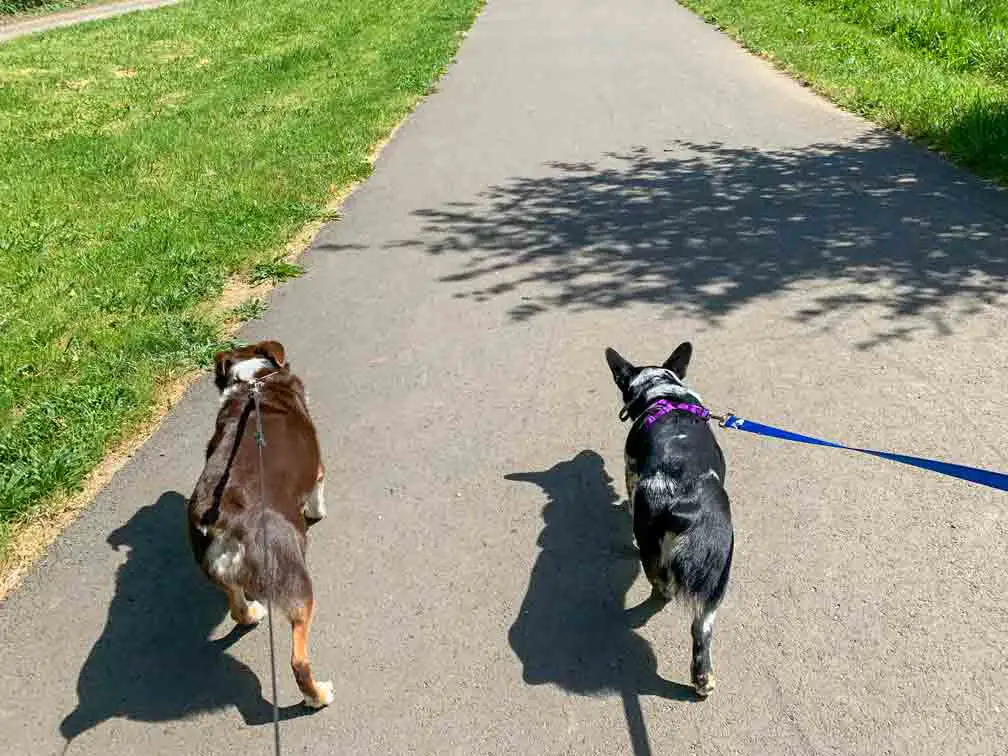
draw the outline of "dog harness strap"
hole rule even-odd
[[[674,411],[685,411],[704,420],[710,419],[711,413],[704,407],[698,403],[673,401],[667,398],[652,399],[650,403],[644,404],[649,400],[644,396],[638,396],[626,404],[619,413],[620,421],[625,421],[636,415],[638,420],[651,414],[656,408],[660,408],[659,417]],[[639,410],[637,410],[638,405],[642,405]]]
[[[686,412],[704,421],[710,418],[710,411],[699,405],[681,402],[673,402],[663,399],[659,399],[647,409],[643,417],[643,424],[645,428],[650,427],[664,417],[673,412]]]
[[[850,446],[777,428],[748,420],[730,414],[720,423],[724,428],[749,432],[754,434],[796,442],[851,451],[876,457],[912,466],[1003,491],[1008,491],[1008,474],[941,461],[888,452]]]
[[[642,423],[645,428],[650,427],[661,419],[674,412],[685,412],[705,422],[715,416],[708,409],[698,404],[686,402],[676,402],[665,399],[658,399],[650,404],[636,420],[635,424]],[[629,415],[628,409],[625,407],[620,416],[622,420],[626,420]]]

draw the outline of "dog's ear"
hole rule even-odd
[[[287,366],[285,359],[285,353],[283,345],[277,341],[266,341],[259,343],[256,347],[256,354],[264,357],[270,360],[279,368],[283,368]]]
[[[684,342],[678,346],[669,358],[665,362],[662,367],[672,371],[681,379],[685,379],[692,352],[692,346],[690,342]]]
[[[615,350],[610,347],[605,350],[606,359],[617,385],[621,390],[625,391],[639,370],[631,363],[625,359]]]
[[[215,384],[222,393],[227,387],[228,374],[234,362],[233,353],[231,350],[218,352],[215,356]]]

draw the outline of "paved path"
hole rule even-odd
[[[0,42],[53,29],[101,19],[178,3],[181,0],[119,0],[119,1],[94,5],[72,10],[26,18],[11,22],[0,20]]]
[[[307,254],[308,273],[275,293],[268,315],[244,334],[282,338],[308,386],[325,442],[331,518],[314,529],[311,556],[321,607],[313,646],[317,668],[336,683],[339,701],[330,710],[302,717],[292,679],[281,669],[285,754],[915,754],[1003,754],[1008,740],[1008,522],[1004,495],[911,469],[825,450],[724,435],[738,536],[734,579],[714,637],[719,689],[705,704],[689,699],[687,622],[673,610],[632,631],[622,613],[648,593],[628,550],[628,523],[617,509],[623,430],[602,351],[609,343],[640,359],[662,359],[682,337],[696,341],[692,378],[710,403],[807,432],[1004,469],[1008,313],[1007,202],[936,159],[833,109],[667,0],[491,0],[448,75],[386,149],[376,171]],[[56,754],[69,736],[74,754],[241,754],[269,752],[266,632],[231,638],[223,601],[197,577],[182,536],[182,504],[198,473],[217,398],[204,379],[0,611],[0,749],[6,754]]]

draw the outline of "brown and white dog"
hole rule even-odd
[[[293,636],[291,663],[295,679],[308,707],[320,708],[333,702],[333,684],[315,680],[308,656],[308,638],[315,608],[312,586],[305,559],[308,520],[317,521],[326,515],[323,497],[324,471],[317,434],[308,412],[303,384],[290,370],[281,343],[266,341],[216,354],[215,380],[222,397],[215,430],[207,448],[205,466],[189,502],[189,531],[194,553],[205,575],[227,593],[231,617],[240,625],[256,625],[267,613],[261,601],[269,595],[273,604],[291,621]],[[265,443],[260,466],[257,432],[260,419]],[[253,388],[258,386],[260,417],[253,396]]]

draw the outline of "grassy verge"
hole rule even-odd
[[[91,4],[95,4],[96,0],[0,0],[0,23],[9,20],[46,13],[76,8]]]
[[[281,278],[297,271],[272,261],[293,232],[322,214],[329,199],[370,171],[369,152],[433,84],[476,14],[481,0],[194,0],[176,6],[0,44],[0,263],[0,550],[14,528],[57,496],[74,489],[112,443],[147,418],[159,384],[206,362],[219,343],[221,321],[210,306],[230,276],[242,271],[252,279]]]
[[[764,55],[847,108],[938,149],[955,162],[1003,183],[1008,183],[1008,0],[679,0],[724,29],[757,53]]]

